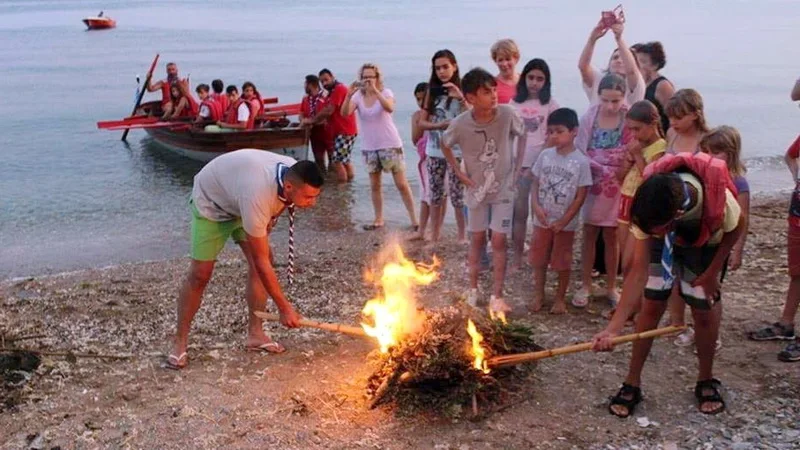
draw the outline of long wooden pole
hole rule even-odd
[[[366,336],[366,334],[362,328],[335,323],[328,323],[305,319],[300,320],[300,326],[320,329],[322,330],[340,333],[356,336]],[[272,314],[260,311],[256,311],[255,314],[259,317],[267,321],[278,322],[280,321],[280,316],[276,314]]]
[[[567,354],[587,351],[592,349],[592,342],[586,342],[584,343],[535,352],[505,355],[494,357],[487,360],[488,366],[495,368],[530,362],[546,358]],[[675,334],[685,330],[686,326],[669,326],[644,332],[625,335],[611,339],[615,345],[645,339],[649,339],[666,335]]]
[[[143,98],[144,94],[147,90],[150,84],[151,79],[156,66],[160,55],[158,53],[154,59],[145,79],[144,87],[141,90],[135,103],[131,116],[135,115],[137,110],[139,107]],[[127,136],[129,132],[129,129],[125,129],[121,140],[126,141]]]

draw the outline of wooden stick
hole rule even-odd
[[[299,323],[301,327],[308,327],[313,328],[356,336],[366,336],[366,334],[362,328],[335,323],[328,323],[305,319],[301,319]],[[276,322],[280,322],[280,316],[276,314],[272,314],[260,311],[256,311],[255,314],[259,317],[268,321]]]
[[[579,344],[535,352],[497,356],[487,360],[488,365],[495,368],[519,364],[561,355],[586,351],[591,350],[592,346],[592,342],[588,342]],[[630,342],[643,339],[649,339],[666,335],[679,333],[685,329],[685,326],[671,326],[643,332],[625,335],[611,339],[614,344],[618,344]]]

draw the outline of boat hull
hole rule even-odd
[[[305,130],[300,128],[269,129],[229,132],[225,133],[193,130],[174,131],[162,128],[145,129],[146,133],[157,143],[163,147],[179,155],[198,161],[207,162],[222,154],[244,148],[259,149],[291,157],[297,160],[303,160],[308,159],[308,144]]]
[[[222,154],[240,149],[259,149],[289,156],[297,160],[309,160],[308,129],[292,126],[279,128],[262,128],[250,130],[242,130],[226,132],[211,132],[198,128],[181,127],[177,128],[144,128],[145,132],[159,145],[179,155],[198,161],[207,162]],[[137,110],[136,115],[148,115],[159,116],[161,112],[160,102],[155,101],[142,104]]]
[[[93,30],[108,29],[115,28],[116,23],[113,19],[97,18],[87,18],[82,21],[86,25],[88,30]]]

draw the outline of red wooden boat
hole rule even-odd
[[[293,107],[276,107],[282,117],[285,126],[263,127],[250,130],[241,130],[230,132],[208,132],[189,123],[175,126],[155,126],[145,123],[139,125],[154,141],[167,149],[185,157],[206,162],[223,153],[245,148],[261,149],[292,157],[298,160],[308,159],[308,135],[307,130],[285,120],[285,116],[296,114]],[[136,111],[135,117],[147,116],[161,117],[161,101],[153,101],[142,104]],[[268,115],[271,108],[265,108]]]
[[[98,15],[94,17],[88,17],[82,20],[85,25],[86,25],[88,30],[93,30],[108,29],[115,28],[116,24],[116,21],[109,17],[103,17]]]

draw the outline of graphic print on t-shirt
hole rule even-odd
[[[556,220],[564,215],[571,202],[575,197],[577,188],[579,184],[576,179],[580,173],[580,167],[577,161],[565,160],[561,158],[548,158],[541,166],[541,171],[539,191],[539,203],[547,213],[549,218]]]
[[[524,110],[521,116],[527,133],[536,133],[539,129],[545,122],[545,117],[542,115],[527,116],[528,111]]]
[[[495,171],[499,154],[495,140],[492,136],[490,139],[485,131],[481,130],[474,131],[483,138],[484,142],[481,153],[478,159],[482,164],[482,171],[484,179],[483,185],[477,187],[473,190],[472,194],[478,203],[483,201],[487,195],[497,193],[500,186],[500,181],[496,180]]]

